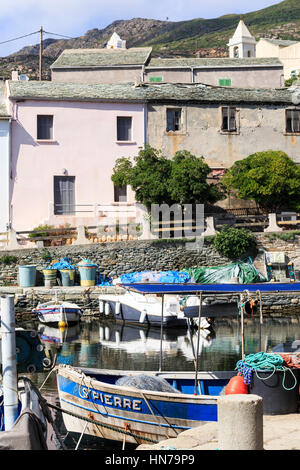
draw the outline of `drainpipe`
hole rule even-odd
[[[191,67],[191,83],[194,83],[194,69],[195,68]]]

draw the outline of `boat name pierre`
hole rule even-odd
[[[115,395],[104,394],[100,392],[94,390],[90,390],[82,386],[80,394],[82,398],[87,399],[91,398],[94,401],[100,400],[101,404],[118,407],[125,409],[128,409],[136,411],[141,411],[142,400],[133,399],[122,397]]]

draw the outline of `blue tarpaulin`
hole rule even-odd
[[[142,272],[128,273],[120,276],[120,282],[122,283],[129,284],[150,282],[169,283],[184,283],[189,282],[191,278],[189,274],[185,272],[171,271],[159,272],[155,271],[146,271]]]

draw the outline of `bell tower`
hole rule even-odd
[[[244,22],[242,16],[234,34],[232,38],[230,38],[228,46],[229,46],[229,54],[231,58],[243,58],[256,57],[256,40],[251,34]]]

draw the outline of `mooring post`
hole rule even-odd
[[[252,394],[232,394],[218,397],[218,446],[219,450],[263,450],[263,401],[262,397]]]
[[[14,295],[9,295],[7,296],[1,296],[1,323],[2,345],[2,369],[3,385],[4,411],[5,431],[10,430],[18,417],[18,383],[17,374],[16,351],[15,321],[14,300]]]

